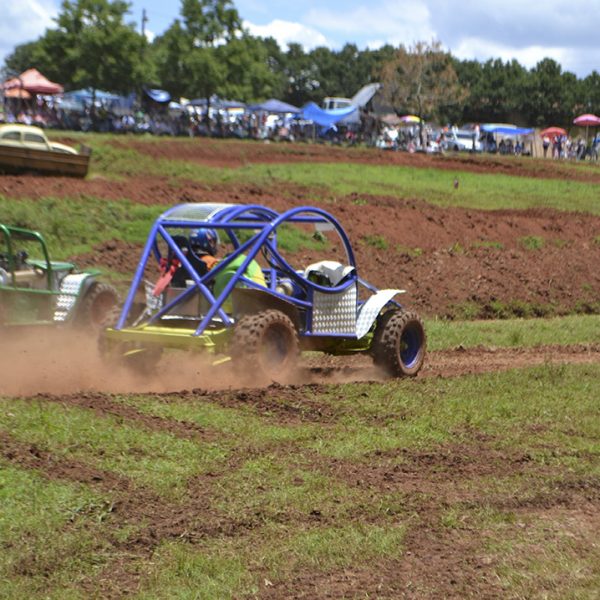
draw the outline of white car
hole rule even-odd
[[[476,132],[469,130],[449,130],[443,134],[441,144],[442,150],[463,151],[470,151],[481,152],[482,150],[481,143]]]
[[[0,125],[0,145],[5,146],[19,148],[26,148],[34,150],[40,150],[58,152],[66,154],[79,154],[76,150],[66,145],[49,141],[42,129],[34,126],[15,124]]]

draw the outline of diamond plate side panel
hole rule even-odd
[[[85,273],[80,274],[72,274],[65,276],[61,283],[60,294],[57,296],[53,320],[56,322],[64,322],[69,315],[77,301],[81,287],[84,281],[89,275]]]
[[[367,300],[362,306],[357,319],[356,332],[358,339],[362,338],[370,329],[382,308],[397,294],[404,293],[406,290],[389,289],[387,290],[381,290]]]
[[[163,298],[162,294],[158,296],[154,296],[153,292],[155,285],[147,280],[144,280],[145,296],[146,302],[146,306],[147,310],[150,314],[161,309],[163,305]]]
[[[354,333],[356,329],[357,290],[354,284],[341,293],[331,294],[315,292],[313,298],[313,310],[312,333],[330,333],[335,334]]]

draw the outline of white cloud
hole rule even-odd
[[[416,41],[423,40],[429,41],[436,35],[431,25],[431,16],[427,4],[422,0],[409,0],[400,3],[396,1],[384,0],[383,2],[360,6],[344,11],[334,11],[320,8],[309,11],[305,19],[308,24],[326,31],[335,32],[344,36],[340,43],[356,41],[366,36],[395,45],[403,44],[410,45]],[[375,47],[379,42],[369,42],[369,47]]]
[[[23,43],[36,40],[46,29],[54,26],[53,18],[57,15],[57,8],[52,0],[26,0],[12,1],[2,2],[2,17],[0,21],[0,60],[13,51],[14,47]]]
[[[286,49],[288,44],[293,42],[301,44],[305,50],[310,50],[316,47],[329,45],[326,37],[318,31],[312,28],[299,23],[276,19],[265,25],[256,25],[246,21],[244,25],[250,32],[253,35],[261,37],[273,37],[282,49]]]
[[[462,38],[457,45],[449,48],[453,55],[461,59],[475,59],[481,61],[498,58],[504,61],[509,61],[515,59],[522,65],[527,68],[534,67],[538,62],[547,57],[554,59],[561,64],[565,58],[565,51],[561,48],[556,48],[533,45],[517,48],[501,44],[485,39],[474,37]]]

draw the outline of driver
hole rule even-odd
[[[219,247],[219,238],[216,230],[209,228],[202,228],[192,231],[189,235],[189,247],[193,256],[191,261],[194,267],[200,276],[204,275],[214,267],[219,262],[216,257]]]

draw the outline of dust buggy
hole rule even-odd
[[[39,232],[0,224],[0,328],[14,330],[17,326],[30,325],[46,325],[79,326],[83,328],[97,328],[103,323],[112,307],[118,304],[117,292],[112,286],[98,281],[99,270],[77,271],[72,263],[51,261],[45,241]]]
[[[371,353],[376,363],[392,376],[415,376],[422,367],[426,348],[426,337],[422,321],[416,313],[406,310],[393,299],[404,290],[394,289],[378,290],[357,275],[353,251],[346,233],[334,217],[318,207],[298,207],[279,213],[265,206],[232,204],[197,203],[177,205],[163,213],[152,226],[124,305],[100,337],[100,348],[103,355],[144,371],[156,364],[164,348],[184,348],[214,353],[219,361],[232,360],[240,372],[252,373],[257,379],[280,380],[291,371],[301,350],[315,350],[334,354]],[[340,249],[338,257],[344,262],[326,260],[296,269],[284,255],[281,244],[297,227],[303,236],[315,236],[327,245],[334,238]],[[203,274],[197,267],[197,257],[189,246],[190,233],[208,228],[217,233],[222,245],[229,246],[217,264]]]

